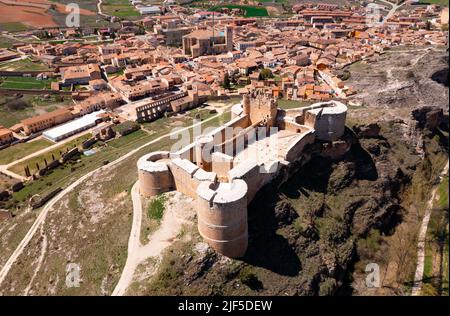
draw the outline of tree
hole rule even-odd
[[[271,70],[267,68],[265,68],[260,71],[259,80],[265,80],[271,78],[275,77],[274,76]]]
[[[6,105],[7,108],[12,111],[23,110],[26,108],[30,106],[27,102],[19,98],[20,99],[17,99],[7,102]]]
[[[229,79],[229,74],[226,72],[224,76],[223,87],[226,89],[230,89],[231,85],[230,78]]]
[[[412,280],[410,279],[414,276],[415,262],[415,257],[417,250],[417,226],[413,225],[400,225],[396,228],[396,232],[388,242],[389,256],[396,267],[395,280],[397,284],[396,290],[402,294],[404,290],[403,285],[407,282]]]

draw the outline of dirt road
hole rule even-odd
[[[423,283],[423,275],[424,271],[426,238],[428,226],[433,207],[433,202],[434,202],[439,185],[436,185],[432,192],[430,199],[428,200],[427,207],[425,214],[422,221],[419,233],[418,242],[417,249],[418,247],[417,261],[417,265],[414,280],[411,296],[417,296],[421,295],[421,291]],[[440,182],[442,181],[444,176],[447,174],[449,166],[448,162],[439,176]]]
[[[128,254],[125,266],[121,276],[118,283],[115,288],[112,294],[113,296],[122,295],[125,291],[130,283],[133,277],[134,272],[138,264],[137,255],[137,251],[141,246],[140,239],[140,235],[142,219],[142,207],[141,198],[139,192],[139,180],[134,185],[132,189],[131,194],[133,206],[133,218],[132,227],[129,239],[128,246]]]
[[[389,1],[383,0],[379,0],[379,1],[384,3],[389,6],[391,6],[391,8],[387,15],[384,18],[381,23],[381,24],[385,24],[384,23],[389,20],[388,19],[392,17],[399,8],[409,1],[406,1],[398,5],[398,4],[393,3]]]
[[[22,181],[25,181],[27,178],[13,172],[9,169],[15,165],[21,163],[34,157],[40,156],[40,155],[50,151],[63,145],[86,134],[91,133],[93,129],[90,129],[75,135],[67,138],[61,141],[42,149],[31,154],[16,160],[6,165],[0,165],[0,172]]]
[[[221,115],[224,111],[219,111],[217,114],[203,121],[194,124],[190,126],[161,136],[131,151],[105,166],[96,169],[86,174],[63,190],[51,200],[49,202],[41,211],[37,218],[25,236],[0,271],[0,283],[1,285],[6,276],[17,259],[23,252],[26,247],[39,228],[45,221],[46,216],[53,206],[76,187],[82,183],[96,172],[100,170],[106,170],[111,168],[149,145],[156,143],[167,137],[178,135],[182,131],[190,129],[201,125],[206,122],[214,119]]]
[[[136,182],[132,189],[133,215],[133,222],[128,245],[128,254],[125,266],[121,276],[111,296],[120,296],[124,295],[127,289],[132,282],[136,269],[140,263],[151,257],[159,257],[165,249],[170,246],[180,231],[183,223],[187,221],[180,216],[175,208],[166,208],[159,227],[151,236],[148,244],[143,246],[140,241],[141,226],[142,220],[142,208],[141,197],[139,191],[139,182]]]

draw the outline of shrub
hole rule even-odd
[[[250,289],[254,290],[258,290],[262,288],[262,283],[258,278],[256,274],[249,268],[245,268],[240,271],[239,278],[242,284],[247,285]]]
[[[27,102],[21,99],[16,99],[6,103],[6,107],[10,110],[13,111],[22,110],[30,106]]]
[[[148,218],[151,219],[157,220],[159,222],[162,218],[164,214],[166,198],[164,196],[160,195],[159,195],[151,201],[148,211]]]
[[[321,282],[320,285],[319,291],[319,295],[324,296],[328,296],[333,295],[334,292],[336,287],[336,280],[332,278],[328,278],[324,280],[326,281]]]
[[[424,296],[437,296],[439,295],[437,290],[436,289],[432,284],[428,283],[424,283],[422,287],[422,292],[420,293]]]
[[[350,79],[351,75],[350,71],[346,70],[344,70],[344,72],[339,76],[341,80],[345,81],[349,79]]]
[[[306,231],[308,227],[308,225],[307,224],[303,222],[301,218],[298,218],[294,221],[293,226],[297,232],[298,230],[298,232],[303,235]]]
[[[319,230],[320,238],[332,244],[336,244],[341,243],[348,237],[348,229],[343,221],[336,218],[321,218],[321,224]]]
[[[372,229],[365,239],[362,239],[358,240],[357,245],[357,251],[360,258],[364,259],[368,259],[370,258],[380,250],[381,244],[383,240],[378,229]]]
[[[126,121],[113,127],[114,132],[115,132],[123,136],[124,136],[133,132],[139,129],[140,129],[140,125],[135,122],[130,121]]]
[[[259,75],[259,79],[261,80],[265,80],[271,78],[275,77],[274,76],[271,70],[267,68],[265,68],[261,70]]]

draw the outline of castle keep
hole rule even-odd
[[[316,141],[334,141],[340,138],[344,133],[347,109],[345,105],[336,101],[317,103],[310,106],[287,110],[278,109],[276,100],[262,94],[244,95],[242,102],[232,107],[232,118],[229,122],[207,134],[197,137],[194,142],[175,152],[154,152],[141,157],[137,164],[139,175],[140,191],[142,195],[148,197],[172,190],[177,190],[195,199],[198,221],[198,228],[201,235],[213,249],[224,255],[231,257],[240,257],[245,254],[248,242],[247,207],[259,190],[277,176],[281,169],[300,159],[305,146]]]

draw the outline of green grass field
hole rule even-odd
[[[91,137],[91,134],[86,134],[75,139],[56,148],[46,152],[44,154],[31,158],[20,163],[16,164],[11,167],[11,171],[16,172],[14,173],[25,175],[24,169],[25,165],[29,167],[31,173],[37,172],[37,168],[36,164],[37,162],[42,168],[45,164],[44,159],[48,162],[52,161],[52,154],[54,155],[55,159],[59,159],[61,156],[61,152],[65,152],[67,149],[71,149],[75,147],[80,145],[83,141]]]
[[[120,148],[127,144],[128,143],[136,141],[144,138],[149,135],[148,134],[142,130],[138,130],[129,134],[113,140],[109,142],[108,141],[108,145],[114,148]]]
[[[11,48],[13,46],[14,42],[12,39],[2,36],[0,36],[0,48]]]
[[[17,32],[22,32],[28,30],[27,26],[19,22],[11,22],[7,23],[0,23],[0,31]]]
[[[32,77],[1,77],[1,81],[0,86],[1,88],[10,89],[37,89],[39,90],[46,89],[50,88],[51,80],[37,80],[36,78]]]
[[[420,0],[419,3],[422,4],[436,4],[442,6],[449,6],[449,1],[447,0]]]
[[[282,100],[278,100],[278,107],[282,109],[289,109],[307,106],[313,103],[313,102],[305,100],[290,100],[280,99]]]
[[[103,9],[104,13],[110,15],[115,16],[120,18],[135,17],[139,17],[140,13],[137,11],[135,9],[128,0],[107,0],[103,2]]]
[[[270,15],[265,7],[246,6],[236,5],[220,5],[218,6],[214,6],[209,9],[210,11],[214,11],[219,12],[221,8],[237,9],[241,9],[245,11],[244,17],[267,17]]]
[[[40,62],[33,62],[30,58],[26,58],[26,59],[10,62],[4,62],[0,63],[0,70],[7,71],[46,71],[50,69],[44,64]]]
[[[41,150],[53,144],[53,143],[45,139],[40,139],[32,141],[18,144],[7,148],[0,151],[0,164],[8,164],[33,153],[37,151]]]
[[[438,189],[439,198],[438,203],[439,207],[444,208],[448,206],[449,204],[448,196],[449,186],[449,178],[447,175],[442,181]]]

